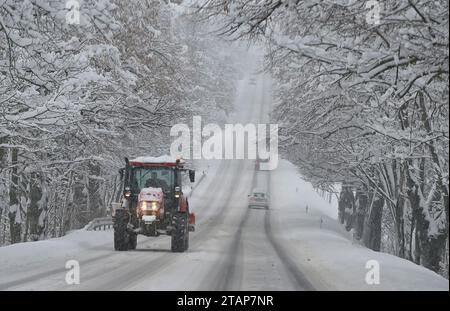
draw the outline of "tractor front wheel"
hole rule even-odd
[[[130,237],[127,231],[127,227],[129,219],[129,215],[127,211],[123,210],[116,210],[114,220],[114,247],[116,251],[128,251],[130,244]]]
[[[183,252],[188,249],[189,241],[188,218],[188,213],[183,213],[179,212],[181,213],[176,213],[173,217],[172,225],[173,225],[172,237],[171,244],[171,248],[172,252]]]

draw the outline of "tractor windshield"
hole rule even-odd
[[[175,182],[175,175],[173,170],[168,168],[160,167],[156,167],[152,168],[134,168],[132,171],[131,181],[131,185],[133,192],[140,192],[144,188],[152,187],[155,188],[162,188],[164,192],[170,192]]]

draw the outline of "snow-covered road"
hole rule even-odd
[[[350,290],[406,290],[410,289],[431,290],[448,290],[448,281],[434,273],[405,260],[385,254],[376,253],[353,243],[333,218],[335,204],[327,202],[316,193],[309,184],[303,181],[289,162],[281,161],[277,170],[270,172],[255,171],[253,160],[224,160],[210,163],[208,174],[194,192],[190,200],[197,217],[197,230],[190,235],[190,250],[185,253],[170,253],[170,237],[148,238],[139,235],[137,251],[113,252],[112,231],[99,232],[79,230],[59,239],[14,245],[0,248],[0,290]],[[265,121],[270,102],[270,79],[259,74],[256,85],[249,83],[249,77],[242,80],[236,102],[237,110],[233,122],[246,122]],[[272,196],[270,210],[247,208],[247,195],[254,186],[268,185]],[[67,285],[65,279],[67,271],[64,264],[71,259],[78,260],[81,270],[81,283],[77,285]],[[365,280],[367,270],[365,265],[368,260],[377,260],[380,264],[380,285],[368,285]],[[310,208],[306,214],[306,204]]]

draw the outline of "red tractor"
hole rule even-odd
[[[185,252],[189,246],[189,231],[195,231],[195,215],[190,213],[188,199],[183,195],[182,186],[182,175],[187,172],[191,183],[195,181],[195,171],[184,168],[184,161],[180,159],[173,159],[169,157],[142,157],[130,161],[126,158],[126,167],[121,172],[124,187],[122,203],[115,206],[113,214],[114,230],[114,248],[118,251],[124,251],[137,248],[137,234],[148,236],[157,236],[164,234],[171,236],[171,251],[176,252]]]

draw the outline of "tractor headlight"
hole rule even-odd
[[[158,202],[153,201],[152,203],[151,201],[151,208],[153,211],[157,211],[159,209],[159,205]]]
[[[131,189],[128,187],[126,187],[124,191],[124,197],[127,198],[127,199],[131,197]]]
[[[175,198],[178,198],[176,199],[180,198],[181,194],[181,187],[177,186],[175,188],[174,194]]]
[[[157,211],[159,208],[159,203],[155,201],[147,202],[149,201],[141,201],[140,204],[140,209],[144,211],[144,210],[148,210]]]
[[[147,208],[147,202],[146,201],[142,201],[141,203],[140,201],[140,209],[142,210],[146,210]]]

